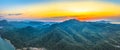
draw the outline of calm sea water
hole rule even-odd
[[[16,49],[12,46],[14,45],[12,45],[8,42],[7,41],[2,39],[1,37],[0,40],[0,50],[14,50]]]

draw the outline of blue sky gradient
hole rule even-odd
[[[18,6],[31,5],[37,3],[41,4],[39,3],[44,4],[50,3],[53,2],[51,3],[58,2],[70,2],[79,1],[80,2],[85,1],[89,1],[87,0],[0,0],[0,9],[5,9],[11,7]],[[120,5],[120,0],[95,0],[93,1],[104,2],[108,2]],[[93,0],[88,0],[91,1]]]
[[[53,2],[51,3],[60,2],[71,2],[78,1],[80,2],[85,1],[89,1],[87,0],[0,0],[0,10],[3,9],[5,9],[11,7],[18,6],[31,5],[37,3],[41,4],[39,3],[44,4],[50,3]],[[120,5],[120,0],[95,0],[93,1],[104,2],[108,2]],[[88,0],[91,1],[93,0]]]
[[[0,0],[0,5],[2,5],[4,6],[7,5],[7,6],[11,6],[11,5],[24,5],[24,4],[33,4],[34,3],[64,2],[64,1],[83,1],[83,0]],[[102,1],[102,2],[111,2],[111,3],[120,4],[120,0],[96,0],[96,1]],[[85,0],[84,0],[85,1]],[[90,0],[89,0],[90,1]]]
[[[87,0],[0,0],[0,11],[2,11],[6,10],[10,8],[15,8],[17,5],[18,7],[21,6],[30,5],[38,3],[41,4],[46,4],[60,2],[72,2],[76,1],[74,2],[79,1],[80,2],[85,1],[89,1]],[[120,5],[120,0],[88,0],[91,1],[104,2],[108,3],[106,2],[111,3],[118,5]],[[120,19],[120,18],[116,18],[118,19],[116,20],[115,18],[115,22],[116,21],[120,21],[119,19]],[[112,20],[111,18],[110,20]]]

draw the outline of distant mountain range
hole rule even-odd
[[[37,48],[43,47],[47,49],[48,50],[120,50],[120,25],[118,24],[112,24],[108,22],[104,21],[100,22],[83,22],[73,19],[71,19],[66,21],[58,23],[55,22],[51,23],[47,22],[48,23],[44,22],[33,22],[35,21],[29,22],[7,22],[6,20],[0,21],[0,27],[4,27],[0,29],[1,34],[2,38],[4,38],[10,40],[13,45],[17,48],[32,47],[39,47]]]

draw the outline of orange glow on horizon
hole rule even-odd
[[[50,18],[59,17],[63,17],[63,16],[65,17],[70,16],[68,17],[74,18],[74,17],[80,20],[91,20],[96,19],[109,18],[113,17],[120,16],[120,5],[117,5],[112,3],[96,2],[62,2],[62,3],[61,2],[57,3],[54,3],[41,5],[37,4],[28,6],[23,6],[23,8],[19,9],[21,8],[10,10],[12,9],[4,11],[2,14],[17,13],[22,13],[22,15],[18,16],[8,16],[5,18],[22,18],[20,19],[24,18],[28,18],[32,19],[39,18]]]

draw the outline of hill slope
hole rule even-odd
[[[14,44],[16,48],[31,47],[43,47],[48,49],[49,50],[119,50],[120,48],[120,39],[119,41],[120,37],[120,25],[107,23],[101,22],[103,23],[95,22],[84,22],[78,21],[74,19],[70,19],[72,20],[68,20],[63,22],[50,25],[47,26],[47,25],[40,27],[35,28],[37,27],[28,26],[23,28],[18,28],[10,30],[5,30],[3,29],[4,33],[3,31],[2,36],[3,37],[7,39],[11,40],[12,44]]]

